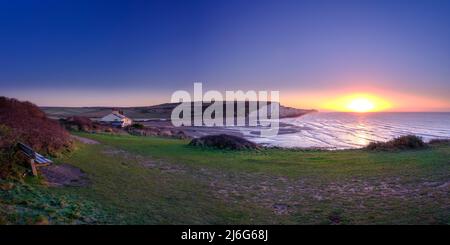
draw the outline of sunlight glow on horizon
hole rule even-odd
[[[357,87],[349,87],[331,88],[328,90],[300,90],[282,91],[280,95],[281,104],[297,108],[308,109],[316,109],[322,112],[356,112],[359,110],[354,107],[369,107],[365,109],[360,108],[359,111],[376,112],[450,112],[450,102],[447,97],[439,97],[417,92],[397,91],[389,87],[380,87],[361,86]],[[373,108],[371,108],[370,104],[373,104]]]
[[[375,109],[375,106],[373,102],[368,99],[364,98],[358,98],[353,100],[347,105],[347,109],[354,112],[369,112]]]
[[[386,111],[392,107],[391,103],[385,99],[375,95],[369,94],[364,94],[358,93],[356,94],[352,94],[332,99],[332,100],[325,103],[322,107],[327,110],[347,112],[356,112],[360,113],[369,112],[375,112]]]
[[[445,98],[439,98],[428,96],[421,94],[415,94],[393,91],[388,88],[368,88],[360,89],[340,88],[342,89],[318,90],[300,90],[280,91],[280,101],[282,105],[302,109],[315,109],[319,111],[354,112],[356,107],[367,108],[355,111],[385,112],[450,112],[450,101]],[[126,107],[147,106],[165,103],[169,102],[172,91],[157,90],[150,91],[142,89],[139,91],[130,90],[126,91],[118,91],[110,89],[94,90],[87,91],[82,89],[73,89],[69,91],[62,89],[52,88],[54,89],[34,89],[15,91],[2,91],[1,95],[31,102],[41,106],[91,107],[99,106],[112,107]],[[368,102],[357,103],[361,98],[365,98]],[[369,105],[369,103],[373,104],[373,108]]]

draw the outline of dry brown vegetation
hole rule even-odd
[[[70,136],[68,132],[60,126],[58,122],[50,119],[35,105],[29,102],[22,102],[18,100],[4,97],[0,97],[0,161],[1,165],[0,170],[0,175],[6,175],[12,167],[12,163],[17,161],[17,157],[14,153],[14,148],[17,142],[22,142],[29,145],[35,150],[40,153],[48,155],[56,155],[62,151],[69,150],[72,144]]]
[[[450,144],[450,139],[433,139],[427,144],[433,145],[448,144]]]
[[[259,145],[243,138],[236,136],[224,134],[218,135],[211,135],[205,136],[198,138],[193,139],[189,144],[190,146],[207,147],[215,148],[219,149],[240,150],[260,149]]]
[[[401,136],[389,141],[385,142],[373,142],[367,145],[366,149],[371,150],[381,150],[383,151],[396,150],[419,149],[424,148],[428,145],[427,144],[423,142],[422,138],[414,135],[404,135],[406,136]]]
[[[69,131],[77,131],[91,133],[110,133],[119,134],[126,133],[121,129],[116,127],[112,127],[111,125],[101,123],[96,121],[92,121],[90,118],[81,116],[70,116],[70,117],[63,119],[59,119],[59,122],[63,127]]]

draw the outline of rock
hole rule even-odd
[[[254,149],[258,149],[261,147],[257,144],[240,137],[224,134],[220,134],[218,135],[209,135],[194,139],[188,144],[192,146],[209,147],[221,149],[238,150]]]

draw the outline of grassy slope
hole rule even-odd
[[[425,223],[450,223],[450,198],[445,184],[450,180],[450,146],[441,146],[419,151],[389,152],[367,152],[360,150],[338,151],[306,151],[266,150],[259,152],[235,152],[193,148],[186,146],[186,141],[146,137],[80,134],[85,137],[101,141],[102,145],[80,145],[78,150],[58,161],[73,164],[88,173],[92,182],[92,186],[80,188],[46,188],[31,184],[43,196],[50,191],[54,198],[67,199],[78,205],[76,214],[70,213],[76,221],[108,223],[157,224],[212,224],[245,223],[322,224],[338,223],[367,224],[388,223],[392,224]],[[51,217],[50,221],[55,220],[62,223],[75,222]],[[59,207],[53,213],[63,213]],[[282,210],[277,213],[278,206]]]
[[[294,151],[276,149],[259,152],[240,152],[200,149],[186,146],[187,141],[175,140],[152,137],[118,136],[104,135],[89,135],[83,134],[82,136],[91,138],[112,146],[118,147],[133,153],[164,159],[193,166],[201,166],[230,171],[238,171],[259,172],[296,177],[319,177],[319,179],[330,178],[341,178],[345,179],[357,176],[365,176],[390,175],[395,176],[399,174],[406,176],[437,178],[442,175],[448,177],[450,168],[449,162],[450,156],[450,147],[442,147],[429,150],[394,152],[371,152],[360,150],[332,151]]]
[[[197,182],[194,178],[175,173],[166,173],[156,169],[149,169],[140,165],[136,159],[119,157],[100,153],[106,149],[100,145],[87,145],[63,161],[73,164],[92,175],[93,185],[88,188],[80,188],[74,191],[90,200],[102,204],[110,216],[105,218],[102,222],[113,223],[156,224],[192,224],[242,222],[252,219],[244,208],[237,206],[230,208],[225,203],[210,197],[206,186],[202,183]],[[255,216],[259,216],[258,210],[254,210]],[[67,189],[60,189],[61,193],[65,193]],[[111,148],[106,148],[107,152]]]

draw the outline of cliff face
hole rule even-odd
[[[299,109],[290,107],[280,106],[279,113],[280,118],[285,118],[302,116],[303,115],[314,112],[317,112],[317,110]]]
[[[308,113],[317,112],[316,110],[300,109],[279,105],[279,117],[281,118],[296,117],[304,115]],[[147,109],[149,113],[158,113],[166,116],[170,118],[171,113],[174,108],[180,104],[178,103],[168,103],[166,104],[152,106]],[[224,106],[223,111],[225,116],[226,112],[226,107],[233,103],[233,102],[223,102]],[[240,103],[245,103],[246,111],[247,116],[249,112],[249,102],[239,102]],[[202,109],[203,111],[212,104],[210,103],[203,103]],[[268,110],[268,115],[271,115],[270,108]],[[234,106],[236,106],[237,102],[234,102]],[[268,106],[269,104],[275,102],[268,102]],[[235,111],[235,117],[237,112]]]
[[[169,119],[174,108],[180,104],[178,103],[165,103],[165,104],[143,107],[130,107],[118,108],[123,111],[126,116],[136,120],[137,119]],[[53,118],[66,118],[72,116],[81,116],[95,119],[102,117],[110,113],[113,108],[107,107],[80,107],[76,108],[62,107],[43,107],[42,110],[49,116]],[[308,113],[315,112],[315,110],[309,110],[287,107],[280,105],[279,114],[280,112],[280,118],[295,117],[303,115]],[[212,103],[203,103],[202,109],[203,111]],[[234,102],[224,102],[224,113],[226,106]],[[247,113],[248,115],[248,102],[245,103]]]

